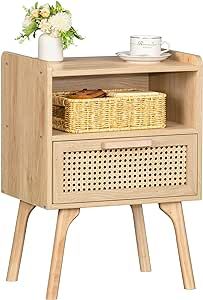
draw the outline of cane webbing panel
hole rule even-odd
[[[122,189],[160,187],[168,186],[185,185],[187,182],[187,174],[186,170],[187,166],[187,145],[173,145],[171,146],[166,146],[150,147],[123,149],[100,150],[63,152],[63,185],[61,189],[63,193],[90,191],[117,190]]]

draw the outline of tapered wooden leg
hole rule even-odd
[[[175,230],[180,262],[183,280],[184,285],[185,289],[193,289],[195,288],[195,284],[194,280],[192,267],[189,249],[186,231],[183,213],[181,201],[177,203],[164,203],[160,204],[160,209],[169,216],[173,223]]]
[[[142,205],[132,205],[131,207],[132,209],[135,227],[135,229],[137,244],[139,258],[140,266],[140,270],[143,272],[150,272],[151,270],[150,258],[149,253],[147,239],[143,211]]]
[[[25,237],[28,219],[31,212],[34,208],[34,206],[30,204],[20,201],[17,219],[16,225],[13,242],[11,254],[8,271],[7,276],[7,281],[17,281],[19,272],[22,255]]]
[[[68,228],[71,223],[79,214],[79,209],[62,209],[64,210],[59,210],[56,228],[55,238],[52,257],[50,272],[47,293],[47,300],[53,300],[57,299],[60,279],[61,272],[63,259],[66,236]]]

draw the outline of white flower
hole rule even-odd
[[[25,28],[31,25],[32,21],[32,18],[30,16],[26,16],[23,23],[23,28]]]
[[[50,14],[50,10],[49,7],[45,7],[45,5],[40,11],[40,15],[44,18],[48,18]]]
[[[38,18],[39,16],[39,9],[33,9],[31,12],[31,16],[34,18]]]
[[[68,31],[71,27],[71,14],[68,14],[64,12],[60,12],[50,17],[49,21],[54,31],[60,31],[64,32]]]
[[[51,37],[58,38],[59,36],[59,31],[55,30],[52,30],[50,34]]]
[[[39,25],[39,27],[42,31],[46,33],[50,33],[51,31],[51,26],[48,20],[46,19],[42,19]]]
[[[44,8],[50,9],[50,5],[47,3],[43,5],[43,9]]]

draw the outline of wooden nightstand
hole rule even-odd
[[[79,213],[80,208],[109,205],[131,205],[134,218],[141,271],[151,271],[142,206],[148,203],[159,203],[160,207],[171,219],[175,228],[184,284],[186,289],[193,289],[195,286],[189,252],[181,201],[188,200],[196,200],[201,198],[201,147],[202,143],[201,124],[202,88],[202,60],[197,56],[174,51],[171,58],[161,63],[150,65],[139,65],[126,63],[115,57],[66,58],[63,63],[51,63],[7,52],[2,55],[2,192],[20,199],[20,205],[7,279],[10,281],[17,280],[28,218],[30,213],[35,206],[59,211],[47,295],[47,299],[56,299],[58,291],[66,234],[69,225]],[[60,131],[52,130],[52,92],[57,91],[83,89],[81,88],[132,88],[159,91],[167,93],[167,127],[163,129],[77,134],[67,134]]]

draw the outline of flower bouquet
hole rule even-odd
[[[83,39],[72,26],[72,16],[70,11],[63,8],[61,4],[57,0],[55,5],[45,4],[40,6],[37,1],[34,6],[28,9],[29,8],[23,7],[26,13],[25,18],[23,24],[22,32],[17,38],[21,43],[32,36],[35,38],[37,31],[41,31],[43,34],[39,38],[39,58],[46,60],[53,60],[58,61],[63,60],[63,49],[67,48],[74,43],[75,38],[79,39]]]

